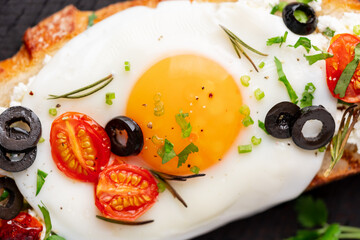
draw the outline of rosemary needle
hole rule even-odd
[[[94,83],[89,85],[67,93],[60,95],[49,95],[49,100],[54,99],[64,98],[69,99],[76,99],[85,97],[90,95],[100,90],[109,84],[113,79],[112,73],[104,78]],[[98,86],[99,84],[100,86],[89,92],[83,93],[85,94],[76,95],[74,95],[85,91],[86,91],[95,87]]]
[[[154,222],[154,220],[150,220],[134,222],[128,221],[122,221],[109,218],[97,215],[96,216],[97,218],[111,223],[126,225],[142,225]]]

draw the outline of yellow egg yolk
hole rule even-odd
[[[144,146],[140,156],[150,167],[158,171],[171,174],[191,174],[190,168],[204,170],[221,161],[225,153],[233,144],[240,131],[242,117],[239,111],[242,101],[239,89],[232,76],[219,64],[207,58],[196,55],[176,55],[159,61],[144,73],[136,83],[130,95],[127,106],[126,115],[136,121],[142,129],[144,136]],[[198,151],[189,153],[185,163],[179,164],[179,154],[191,143],[198,147]],[[166,156],[175,156],[164,164],[162,160],[165,141],[173,145],[173,152]],[[180,125],[176,118],[176,114],[180,120]],[[183,154],[181,158],[184,161]]]

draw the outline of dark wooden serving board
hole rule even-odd
[[[39,21],[57,11],[70,4],[73,4],[81,10],[96,10],[117,1],[114,0],[0,0],[0,60],[8,58],[17,52],[21,44],[23,33],[29,27],[36,25]],[[285,203],[265,212],[249,218],[231,223],[209,233],[194,239],[197,240],[273,240],[282,239],[294,235],[299,226],[298,226],[295,212],[293,211],[294,201]],[[331,222],[337,222],[344,224],[360,227],[360,176],[355,176],[347,179],[324,186],[306,193],[325,200],[330,212],[329,217]]]

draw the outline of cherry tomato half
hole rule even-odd
[[[67,112],[56,118],[52,124],[50,136],[50,141],[53,159],[59,169],[69,177],[83,181],[92,182],[96,182],[102,167],[104,167],[108,163],[110,156],[110,140],[104,129],[101,126],[88,116],[84,114],[75,112]]]
[[[96,187],[95,188],[95,204],[104,216],[114,219],[125,221],[134,221],[148,210],[156,201],[158,194],[158,188],[155,179],[148,170],[133,165],[125,164],[118,165],[113,165],[108,167],[99,174],[99,179]]]
[[[348,34],[340,34],[333,37],[328,52],[332,53],[334,56],[330,58],[326,59],[326,64],[327,84],[329,89],[331,93],[334,97],[350,103],[356,102],[360,102],[360,66],[358,66],[356,70],[346,91],[344,98],[340,98],[339,95],[335,95],[334,92],[335,87],[343,71],[347,65],[349,63],[353,60],[354,56],[354,51],[355,47],[360,41],[360,37],[354,35]]]
[[[17,217],[11,220],[0,220],[0,239],[3,240],[25,239],[28,240],[40,240],[41,233],[43,229],[42,225],[36,218],[25,212],[20,212]]]

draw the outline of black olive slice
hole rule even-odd
[[[115,154],[119,156],[124,156],[135,155],[139,154],[142,149],[144,143],[142,130],[137,123],[133,120],[127,117],[123,116],[117,116],[108,122],[105,129],[111,141],[111,151]],[[126,143],[124,144],[119,141],[121,137],[126,139]],[[124,131],[126,131],[126,136],[124,132]]]
[[[301,114],[294,124],[292,130],[292,138],[295,144],[300,147],[304,149],[312,150],[317,149],[324,146],[330,142],[334,134],[335,130],[335,122],[333,118],[329,112],[322,106],[309,106],[311,107],[306,107],[301,110]],[[315,137],[305,137],[302,131],[305,123],[310,120],[319,120],[322,124],[322,128],[319,134]]]
[[[6,204],[0,204],[0,219],[10,220],[16,217],[20,212],[22,208],[23,202],[23,197],[17,187],[14,180],[10,178],[5,177],[1,177],[3,178],[0,178],[0,188],[6,189],[9,193],[9,197],[5,200],[3,201],[7,201]]]
[[[36,146],[41,136],[41,124],[39,119],[35,113],[29,109],[21,106],[17,106],[15,107],[11,107],[4,111],[0,116],[0,145],[6,149],[12,151],[22,151],[26,149],[32,148]],[[29,127],[29,131],[20,127],[12,126],[17,123],[21,122]]]
[[[9,151],[5,149],[0,147],[0,168],[6,171],[11,172],[19,172],[24,170],[28,168],[32,165],[35,160],[37,153],[37,147],[32,148],[21,151],[22,152]]]
[[[306,35],[310,34],[314,32],[317,26],[318,19],[317,18],[314,9],[312,8],[307,4],[299,3],[296,2],[288,4],[283,10],[282,15],[283,20],[285,24],[289,30],[296,34],[302,35]],[[305,13],[307,15],[308,19],[306,23],[299,22],[294,15],[295,11],[301,11]]]
[[[272,107],[268,112],[265,119],[265,127],[268,133],[273,137],[283,139],[291,137],[291,130],[294,123],[300,114],[300,108],[295,104],[291,102],[280,102]]]

